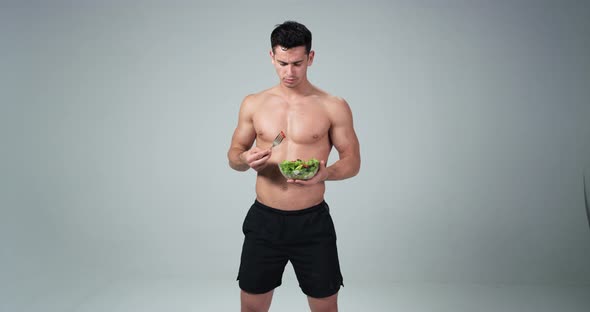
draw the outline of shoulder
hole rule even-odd
[[[315,95],[320,101],[326,105],[326,108],[331,109],[347,108],[348,107],[348,103],[347,102],[344,98],[339,96],[333,95],[323,90],[316,87],[315,86],[316,92],[315,90]]]
[[[334,95],[326,94],[325,95],[322,101],[324,103],[327,110],[336,113],[350,113],[350,107],[347,101],[342,97]]]
[[[250,94],[249,94],[243,98],[242,104],[246,106],[255,106],[266,101],[266,100],[275,96],[276,96],[276,92],[274,87],[269,89],[263,90],[259,92]]]
[[[349,106],[347,102],[344,98],[339,96],[335,96],[331,95],[327,100],[327,104],[328,103],[333,106],[342,108],[347,107]]]
[[[347,101],[343,97],[330,94],[324,91],[319,91],[318,95],[323,106],[329,117],[334,124],[338,124],[345,121],[352,119],[352,113],[349,105]]]

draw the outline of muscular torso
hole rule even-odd
[[[314,94],[292,100],[288,100],[278,95],[271,89],[256,96],[256,112],[252,119],[253,125],[256,132],[256,147],[265,148],[271,146],[274,139],[280,131],[284,131],[286,137],[281,144],[272,149],[272,155],[264,169],[258,172],[256,183],[256,194],[259,201],[269,206],[285,210],[296,210],[309,207],[321,202],[324,198],[325,184],[321,183],[309,186],[288,183],[278,169],[278,164],[284,160],[308,159],[314,158],[328,162],[328,157],[332,147],[329,134],[331,123],[326,106],[329,102],[328,96],[318,90]]]

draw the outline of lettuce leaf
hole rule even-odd
[[[287,178],[300,179],[308,179],[312,177],[316,174],[320,163],[317,159],[313,158],[306,161],[299,159],[292,161],[286,160],[280,163],[279,166],[281,171]]]

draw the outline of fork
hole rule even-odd
[[[275,138],[271,147],[271,149],[276,146],[280,144],[285,137],[286,137],[283,131],[280,131],[280,132]]]

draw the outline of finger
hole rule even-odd
[[[248,156],[248,161],[251,163],[255,161],[259,160],[266,156],[267,154],[269,154],[264,151],[257,151],[259,152],[254,152]]]
[[[257,163],[257,164],[252,166],[251,168],[257,171],[259,171],[263,169],[267,166],[267,162],[259,162],[261,163]]]
[[[266,166],[265,164],[255,167],[252,167],[252,169],[258,172],[259,172],[263,169],[267,167]]]
[[[258,159],[260,159],[268,155],[270,155],[270,151],[268,148],[267,150],[263,150],[259,151],[256,155]]]
[[[292,181],[289,183],[301,186],[304,186],[310,184],[307,180],[300,180],[294,179],[292,180],[287,180],[289,181],[287,182]]]
[[[250,165],[252,167],[257,167],[262,165],[265,164],[270,157],[271,156],[267,155],[259,159],[252,161]]]

